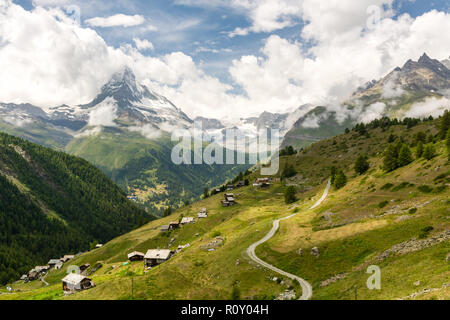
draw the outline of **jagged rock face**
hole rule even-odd
[[[450,56],[449,58],[442,61],[440,62],[448,68],[446,69],[449,69],[450,71]]]
[[[93,101],[85,105],[75,106],[63,105],[46,109],[28,104],[0,104],[0,115],[2,120],[14,125],[19,126],[24,123],[40,123],[44,125],[49,125],[71,130],[75,132],[84,128],[89,122],[91,113],[105,104],[109,104],[112,106],[110,113],[115,113],[114,118],[124,120],[128,123],[138,126],[149,124],[158,129],[162,126],[166,124],[170,126],[186,128],[190,126],[192,122],[190,118],[166,98],[150,90],[145,86],[141,85],[137,82],[134,74],[129,68],[125,68],[123,71],[113,75],[110,81],[103,86],[101,91]]]
[[[115,74],[109,82],[103,86],[98,96],[91,103],[79,107],[82,109],[89,110],[98,106],[107,101],[111,101],[117,105],[117,113],[118,117],[133,122],[137,122],[140,124],[145,124],[149,123],[158,127],[159,124],[166,123],[176,126],[185,127],[189,126],[193,122],[190,118],[166,98],[150,90],[145,86],[138,83],[133,72],[129,68],[125,68],[122,72]]]
[[[413,90],[428,91],[432,90],[437,91],[445,90],[450,88],[450,70],[444,65],[437,60],[431,59],[425,54],[416,62],[409,60],[399,72],[400,74],[399,81],[402,86],[408,89]]]
[[[408,60],[402,68],[398,67],[381,80],[376,82],[370,82],[370,84],[357,90],[350,100],[365,99],[382,94],[388,87],[395,88],[399,92],[403,91],[408,92],[431,94],[438,94],[443,93],[450,88],[450,70],[442,63],[437,60],[431,58],[425,53],[418,61]],[[386,98],[393,98],[388,96]]]

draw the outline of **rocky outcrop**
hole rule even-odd
[[[394,246],[380,254],[376,259],[379,262],[384,260],[391,256],[403,255],[411,253],[422,250],[429,247],[436,245],[445,241],[450,241],[450,229],[440,234],[427,239],[422,240],[412,239],[408,241],[400,243]]]
[[[324,287],[343,279],[345,279],[347,277],[348,273],[341,273],[343,274],[339,274],[331,278],[321,282],[320,287]]]

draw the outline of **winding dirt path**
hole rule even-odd
[[[279,228],[280,222],[291,218],[299,214],[300,212],[283,218],[275,220],[272,228],[266,236],[257,242],[253,244],[247,249],[247,253],[252,260],[266,268],[291,279],[296,280],[299,282],[302,288],[302,295],[299,300],[307,300],[311,299],[312,295],[312,286],[305,280],[297,276],[284,271],[273,266],[257,257],[255,250],[258,246],[264,243],[273,237]],[[321,205],[328,195],[329,190],[331,186],[331,181],[329,181],[324,192],[322,196],[310,209],[313,209]]]

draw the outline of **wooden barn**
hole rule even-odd
[[[128,260],[133,262],[134,261],[140,261],[144,260],[144,258],[145,254],[140,252],[135,251],[133,252],[128,254]]]
[[[63,291],[66,292],[72,292],[84,290],[89,289],[95,286],[94,282],[90,279],[84,276],[79,274],[71,273],[64,278],[62,279],[63,287]]]
[[[173,253],[171,250],[166,249],[162,250],[156,249],[150,249],[152,250],[148,250],[144,258],[145,264],[148,268],[149,267],[155,266],[167,261],[168,260],[172,257]]]

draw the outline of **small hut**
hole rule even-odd
[[[135,251],[133,252],[128,254],[128,260],[132,261],[130,262],[136,261],[140,261],[144,260],[144,253],[139,252]]]
[[[178,229],[180,227],[180,223],[177,221],[172,221],[174,222],[170,222],[169,227],[170,230]]]
[[[50,267],[51,268],[59,269],[62,265],[64,263],[60,260],[62,259],[51,259],[48,263],[48,264]]]
[[[80,266],[79,268],[82,273],[86,271],[86,270],[90,268],[90,264],[88,263],[85,264]]]
[[[65,255],[59,260],[62,261],[64,263],[65,263],[75,258],[75,255]]]
[[[192,217],[184,217],[183,219],[182,217],[181,224],[184,225],[189,224],[194,222],[194,218]]]
[[[150,267],[155,266],[160,264],[170,259],[173,253],[171,250],[163,249],[165,250],[154,249],[150,249],[152,250],[148,250],[144,258],[146,267]]]
[[[62,279],[63,287],[63,291],[66,292],[71,292],[84,290],[89,289],[95,286],[94,282],[90,279],[84,276],[79,274],[71,273],[64,278]]]

